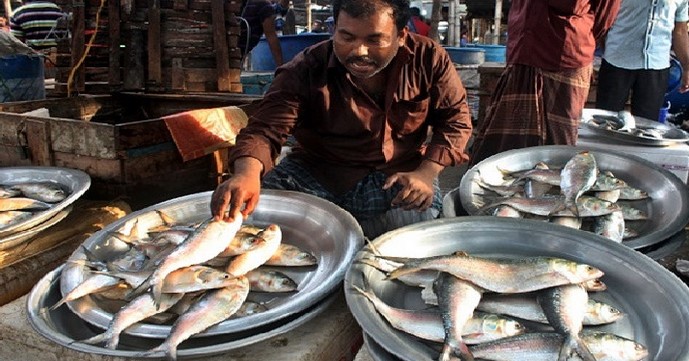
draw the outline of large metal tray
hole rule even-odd
[[[649,351],[649,360],[689,361],[689,302],[689,288],[673,274],[645,255],[617,243],[607,241],[596,235],[534,220],[474,216],[470,217],[443,218],[407,226],[384,234],[373,241],[372,245],[384,255],[407,257],[419,257],[446,254],[461,250],[473,255],[509,257],[548,256],[564,258],[594,266],[605,272],[602,280],[609,288],[603,292],[592,293],[592,298],[614,305],[627,315],[611,325],[597,326],[597,330],[610,332],[633,339],[645,345]],[[369,287],[385,302],[394,307],[410,309],[422,309],[426,307],[421,298],[419,289],[412,288],[396,281],[385,280],[385,275],[372,267],[356,261],[365,255],[361,250],[345,276],[345,294],[348,306],[363,330],[388,352],[403,360],[412,361],[437,360],[438,351],[430,345],[389,325],[368,300],[349,285],[353,284],[362,288]]]
[[[206,336],[246,331],[278,320],[300,312],[317,303],[341,284],[345,273],[355,254],[363,244],[363,232],[353,216],[334,204],[317,197],[298,192],[277,190],[263,190],[255,212],[244,222],[261,226],[266,226],[271,223],[279,224],[283,233],[283,242],[298,246],[314,254],[318,260],[318,265],[313,267],[285,267],[281,270],[299,284],[299,292],[284,294],[264,294],[256,300],[270,302],[270,307],[268,311],[241,318],[227,320],[195,336]],[[199,222],[210,217],[210,202],[211,192],[204,192],[178,198],[155,205],[130,214],[112,223],[85,241],[70,257],[70,261],[87,259],[82,248],[87,248],[99,258],[107,259],[126,250],[128,246],[108,235],[111,231],[122,230],[126,233],[136,222],[141,230],[163,224],[156,210],[163,212],[178,222]],[[106,328],[113,315],[102,309],[89,295],[67,303],[70,309],[86,321],[101,328]],[[61,291],[64,296],[85,279],[85,267],[69,261],[62,274]],[[132,335],[149,338],[165,338],[169,334],[171,325],[142,324],[130,327],[126,332]]]
[[[49,219],[74,202],[86,192],[90,186],[91,182],[90,176],[86,173],[80,170],[57,167],[5,167],[0,169],[0,184],[9,185],[30,182],[51,182],[59,185],[70,194],[62,201],[53,205],[50,209],[44,211],[36,212],[35,215],[21,222],[0,230],[0,238],[4,238],[15,233],[31,228]],[[7,248],[1,241],[0,243],[0,250]]]
[[[592,121],[595,115],[612,116],[617,116],[617,112],[610,111],[599,109],[585,108],[582,112],[581,124],[592,131],[595,134],[607,138],[623,142],[647,146],[666,146],[676,144],[685,143],[689,141],[689,134],[681,129],[655,121],[640,117],[635,117],[636,128],[649,129],[653,129],[657,130],[663,134],[663,138],[656,138],[636,135],[629,132],[602,128],[595,125]]]
[[[643,248],[664,241],[684,228],[689,220],[689,189],[677,176],[650,161],[631,155],[613,151],[597,149],[593,151],[599,169],[611,171],[615,176],[624,180],[631,186],[647,191],[651,199],[632,201],[621,201],[648,213],[648,220],[629,221],[628,225],[639,233],[637,237],[621,242],[632,249]],[[503,178],[500,169],[512,171],[530,169],[539,161],[544,161],[554,167],[563,167],[568,160],[577,153],[589,149],[585,147],[565,146],[540,146],[507,151],[489,157],[468,170],[462,178],[459,188],[459,196],[462,207],[470,215],[477,215],[483,194],[487,192],[475,182],[480,176],[490,184],[496,184]]]
[[[64,265],[52,271],[42,278],[33,288],[27,298],[27,309],[28,319],[33,329],[46,338],[62,346],[81,352],[117,357],[131,357],[153,359],[165,359],[162,354],[141,355],[141,353],[159,345],[161,340],[126,335],[122,335],[118,349],[111,350],[104,347],[77,342],[94,336],[101,331],[87,323],[67,308],[63,306],[53,311],[48,308],[61,298],[59,287],[61,273]],[[238,348],[250,345],[285,333],[311,320],[329,307],[339,294],[335,292],[319,302],[298,313],[293,314],[280,320],[242,332],[199,338],[193,338],[182,343],[177,351],[180,359],[195,358],[219,354]]]

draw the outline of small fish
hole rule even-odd
[[[598,171],[595,158],[591,152],[587,151],[583,151],[572,157],[565,165],[561,172],[560,188],[562,193],[565,197],[564,206],[571,211],[574,215],[579,216],[579,210],[577,202],[578,198],[585,192],[589,190],[595,183],[598,175]]]
[[[599,172],[599,173],[594,184],[590,189],[592,191],[606,191],[619,190],[628,186],[625,181],[615,177],[610,171]]]
[[[436,310],[410,310],[393,307],[388,305],[369,289],[364,290],[354,285],[350,285],[356,290],[367,298],[374,306],[377,311],[396,329],[423,339],[436,342],[445,342],[445,332],[442,322],[442,313]],[[466,344],[475,344],[524,333],[526,329],[517,321],[493,314],[481,312],[475,312],[471,318],[467,321],[461,333]]]
[[[608,202],[594,197],[586,196],[580,196],[577,201],[578,216],[568,209],[564,209],[565,197],[557,196],[553,197],[533,198],[523,198],[515,197],[504,199],[500,199],[479,209],[478,214],[484,213],[488,210],[499,205],[507,205],[521,212],[542,216],[558,216],[581,217],[593,217],[607,214],[620,209],[620,204]]]
[[[58,185],[53,183],[25,183],[12,185],[12,188],[18,190],[26,197],[49,203],[55,203],[63,201],[67,197],[68,193]]]
[[[19,196],[22,192],[17,189],[15,189],[8,185],[0,185],[0,198],[9,198]]]
[[[624,237],[625,223],[624,216],[622,211],[616,211],[606,215],[596,217],[594,221],[594,233],[618,243],[622,242]]]
[[[166,294],[161,297],[159,310],[156,306],[151,294],[146,293],[137,297],[126,305],[115,314],[110,322],[106,331],[102,333],[85,340],[81,341],[82,343],[95,344],[105,341],[106,343],[105,347],[112,350],[116,349],[119,342],[120,334],[129,327],[147,318],[155,315],[168,309],[183,297],[184,294]]]
[[[624,220],[644,220],[648,219],[648,215],[643,211],[641,210],[625,204],[619,203],[618,203],[622,211]]]
[[[32,217],[34,213],[26,211],[0,211],[0,230],[21,222]]]
[[[226,248],[216,257],[224,258],[239,255],[249,251],[258,247],[264,244],[265,242],[261,237],[256,234],[250,233],[248,232],[238,231],[235,235],[232,240]]]
[[[564,337],[558,333],[526,333],[472,346],[471,349],[475,357],[487,360],[512,361],[552,361],[557,359]],[[648,350],[642,345],[632,340],[609,333],[597,332],[585,332],[580,336],[597,361],[641,361],[648,355]]]
[[[409,286],[416,287],[424,287],[431,284],[438,277],[438,272],[431,270],[421,270],[416,272],[411,273],[400,276],[397,280]],[[379,257],[373,254],[372,254],[359,258],[356,262],[365,264],[375,268],[384,273],[389,273],[393,271],[397,268],[403,265],[403,263],[389,260]]]
[[[268,292],[272,293],[281,292],[292,292],[298,290],[298,284],[293,280],[282,272],[265,269],[260,267],[246,273],[246,276],[249,280],[251,291],[258,292]]]
[[[550,324],[557,332],[564,336],[564,340],[559,353],[558,361],[564,361],[568,360],[576,354],[584,361],[595,361],[597,360],[580,337],[580,333],[583,329],[583,320],[585,316],[588,302],[588,294],[582,286],[577,284],[570,284],[550,288],[540,291],[537,296],[537,300]]]
[[[456,359],[473,361],[474,357],[467,345],[462,336],[464,328],[467,323],[472,316],[476,307],[478,304],[484,291],[483,289],[471,283],[456,277],[448,273],[441,272],[433,284],[433,290],[437,297],[438,301],[438,306],[442,314],[442,322],[445,335],[443,346],[438,361],[450,361]]]
[[[170,361],[177,361],[177,349],[180,343],[197,334],[227,319],[238,310],[247,298],[249,291],[249,283],[246,277],[237,277],[235,285],[219,289],[213,290],[207,292],[185,312],[177,318],[170,331],[170,333],[164,342],[159,346],[141,354],[139,357],[148,356],[160,352],[164,352]],[[156,301],[156,307],[160,302]]]
[[[294,245],[284,243],[280,243],[278,249],[265,263],[265,265],[280,266],[310,266],[317,265],[318,261],[314,255]]]
[[[620,188],[619,200],[637,200],[649,198],[648,192],[629,186]]]
[[[515,208],[511,207],[508,205],[500,205],[495,208],[493,212],[493,215],[498,217],[515,218],[523,218],[522,214],[517,210]]]
[[[484,295],[476,309],[488,313],[501,314],[522,319],[545,324],[549,323],[543,309],[538,303],[534,293],[521,293],[517,294],[498,294]],[[611,305],[588,298],[586,309],[582,323],[587,326],[600,325],[613,323],[623,317],[624,313]]]
[[[11,198],[0,198],[0,212],[9,211],[30,211],[39,211],[46,210],[51,208],[51,204],[45,202],[30,198],[20,197],[15,197]]]
[[[70,291],[61,299],[57,303],[50,307],[51,311],[56,309],[66,302],[72,301],[87,295],[111,288],[116,286],[122,282],[120,278],[109,275],[101,274],[89,274],[83,281]]]
[[[525,197],[530,198],[539,198],[545,196],[554,186],[551,184],[540,182],[534,179],[526,179],[524,186],[524,191]],[[551,168],[545,163],[543,162],[538,162],[533,169],[546,170]],[[557,183],[559,184],[559,180]]]
[[[252,270],[257,268],[265,263],[278,250],[282,237],[282,233],[280,228],[277,224],[272,224],[267,227],[258,234],[259,237],[266,241],[264,244],[245,253],[239,255],[232,259],[226,268],[226,272],[236,277],[243,275]]]
[[[581,229],[582,223],[582,219],[577,217],[561,216],[557,216],[559,217],[552,217],[550,220],[551,223],[560,225],[575,229]]]

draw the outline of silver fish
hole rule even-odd
[[[223,252],[222,252],[216,257],[227,257],[236,256],[242,254],[258,247],[265,243],[263,239],[259,236],[252,233],[239,231],[235,235],[232,240]]]
[[[530,198],[539,198],[547,194],[553,187],[553,185],[545,183],[540,182],[534,179],[526,179],[524,186],[524,191],[525,197]],[[542,162],[538,162],[533,169],[538,169],[545,170],[550,168],[546,163]],[[559,184],[559,180],[557,183]]]
[[[177,361],[177,349],[179,344],[196,334],[202,332],[211,327],[227,319],[239,309],[249,293],[249,283],[246,277],[237,277],[235,285],[219,289],[208,291],[195,303],[175,321],[166,340],[159,346],[146,352],[138,356],[145,356],[154,354],[163,351],[170,361]]]
[[[438,272],[431,270],[421,270],[416,272],[411,273],[400,276],[397,280],[409,286],[416,287],[424,287],[431,284],[438,277]],[[386,274],[391,272],[404,264],[401,262],[397,262],[378,257],[374,253],[360,258],[355,262],[366,264],[379,270]]]
[[[566,361],[576,353],[585,361],[596,361],[595,357],[581,339],[579,335],[583,328],[583,320],[585,315],[588,302],[588,294],[582,286],[577,284],[563,285],[543,290],[538,293],[537,300],[550,324],[556,331],[564,336],[564,340],[559,353],[558,361]]]
[[[247,272],[246,275],[250,284],[251,291],[258,292],[268,292],[272,293],[281,292],[292,292],[298,290],[298,284],[288,276],[281,272],[260,267]]]
[[[520,335],[480,344],[470,347],[475,357],[487,360],[500,361],[551,361],[556,360],[563,341],[563,336],[556,333],[526,333]],[[632,340],[609,333],[595,332],[585,332],[580,336],[595,357],[597,361],[640,361],[648,355],[647,349],[642,345]]]
[[[110,275],[100,274],[90,274],[79,284],[69,291],[66,295],[50,308],[52,310],[56,309],[66,302],[74,300],[90,294],[114,287],[123,282],[118,278]]]
[[[164,312],[182,298],[184,294],[166,294],[161,297],[160,304],[160,309],[157,309],[154,301],[152,297],[148,292],[139,296],[127,304],[118,312],[114,316],[110,322],[106,331],[102,333],[80,342],[84,343],[94,344],[106,341],[105,347],[112,350],[116,349],[119,342],[120,334],[129,327],[139,322],[160,312]]]
[[[521,293],[519,294],[498,294],[484,295],[476,309],[478,310],[490,313],[501,314],[527,320],[547,324],[548,320],[545,315],[543,309],[538,303],[535,294],[531,293]],[[622,312],[613,306],[606,303],[597,301],[589,298],[582,323],[587,326],[609,324],[614,322],[625,316]]]
[[[561,217],[552,217],[550,220],[551,223],[557,224],[571,228],[576,229],[581,229],[582,223],[582,219],[577,217],[559,216]]]
[[[514,208],[507,205],[501,205],[497,207],[493,210],[493,215],[498,217],[517,218],[523,218],[522,214],[517,210]]]
[[[578,214],[574,214],[570,209],[564,209],[565,197],[557,196],[552,197],[534,198],[521,198],[515,197],[498,200],[478,210],[479,214],[484,213],[488,210],[499,205],[507,205],[521,212],[542,216],[558,216],[581,217],[593,217],[607,214],[620,209],[620,204],[608,202],[594,197],[584,196],[580,196],[577,200],[577,204]]]
[[[23,211],[0,211],[0,229],[3,229],[13,225],[21,222],[33,216],[33,212]]]
[[[624,216],[622,211],[616,211],[607,215],[596,217],[594,221],[594,233],[618,243],[622,242],[624,237],[625,223]]]
[[[636,200],[645,199],[649,197],[648,192],[629,186],[620,189],[619,200]]]
[[[618,203],[623,214],[623,218],[626,220],[644,220],[648,219],[648,215],[642,210],[633,207],[629,205]]]
[[[60,202],[66,198],[68,194],[58,184],[43,182],[45,183],[22,183],[13,185],[12,188],[17,189],[26,197],[49,203],[55,203]]]
[[[0,198],[9,198],[19,196],[22,192],[17,189],[15,189],[8,185],[0,185]]]
[[[433,289],[438,299],[438,306],[442,314],[442,322],[445,335],[442,350],[438,361],[450,361],[458,358],[461,360],[473,361],[474,357],[467,345],[462,336],[465,325],[472,316],[474,311],[480,300],[484,290],[471,283],[456,277],[448,273],[441,272],[436,280],[433,284]]]
[[[163,282],[169,273],[181,268],[205,262],[213,258],[225,249],[241,226],[243,218],[240,214],[237,214],[232,222],[226,222],[222,220],[209,220],[203,223],[178,246],[160,262],[151,275],[144,283],[132,292],[132,295],[136,296],[150,287],[154,299],[158,300],[162,292]]]
[[[282,237],[282,233],[280,227],[275,224],[271,224],[259,233],[258,236],[263,239],[265,243],[255,248],[232,259],[226,268],[226,272],[236,277],[243,275],[252,270],[257,268],[265,263],[278,250]]]
[[[265,263],[265,265],[280,266],[311,266],[315,265],[319,262],[316,257],[310,253],[294,245],[284,243],[280,243],[278,249]]]
[[[445,331],[443,327],[441,311],[435,310],[411,310],[392,307],[379,298],[371,289],[364,290],[354,285],[350,285],[356,290],[366,297],[374,306],[377,312],[381,314],[394,328],[422,339],[441,343],[445,341]],[[462,337],[466,344],[475,344],[524,333],[526,330],[519,322],[493,314],[481,312],[475,312],[462,329]]]
[[[46,210],[52,207],[51,204],[45,202],[30,198],[20,197],[14,197],[12,198],[0,198],[0,212],[9,211],[39,211]]]
[[[422,269],[428,269],[450,273],[459,278],[471,282],[480,287],[494,292],[505,293],[515,293],[526,292],[569,283],[579,283],[601,277],[604,273],[596,268],[591,266],[560,258],[546,257],[536,257],[496,259],[476,257],[459,254],[453,254],[413,259],[396,269],[388,275],[388,279],[395,279],[403,275]]]
[[[589,151],[583,151],[572,157],[565,165],[561,172],[560,188],[562,193],[565,197],[565,208],[570,210],[574,215],[579,216],[579,211],[577,201],[580,196],[591,188],[596,182],[598,171],[595,158]]]
[[[628,187],[625,181],[615,177],[610,171],[606,171],[604,172],[599,172],[599,173],[594,184],[590,189],[592,191],[607,191],[620,190],[625,187]]]

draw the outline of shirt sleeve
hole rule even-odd
[[[280,153],[282,147],[291,133],[296,123],[301,102],[302,81],[298,81],[306,77],[301,75],[300,67],[292,66],[288,68],[284,65],[277,70],[269,89],[264,96],[256,112],[250,116],[248,124],[237,136],[235,144],[230,151],[228,164],[232,165],[236,159],[246,156],[258,159],[263,165],[263,175],[274,167],[274,161]]]
[[[621,1],[622,0],[595,0],[591,2],[591,7],[594,13],[594,18],[593,32],[594,38],[597,42],[604,37],[614,22],[617,17]]]
[[[471,116],[468,105],[466,91],[455,67],[446,51],[439,47],[434,55],[434,65],[433,69],[434,79],[431,91],[432,104],[429,113],[429,120],[432,127],[432,136],[430,141],[427,145],[424,158],[445,166],[453,166],[468,161],[468,155],[465,150],[472,131]]]

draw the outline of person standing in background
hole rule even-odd
[[[601,40],[614,21],[620,5],[620,0],[574,0],[570,1],[512,0],[508,18],[507,64],[494,90],[484,119],[479,121],[477,133],[472,147],[470,164],[475,164],[488,157],[507,150],[542,145],[572,145],[576,143],[581,112],[588,96],[590,82],[593,70],[592,65],[597,40]]]
[[[247,22],[242,24],[239,40],[239,46],[243,59],[257,44],[264,34],[276,66],[283,65],[283,55],[278,36],[276,26],[276,21],[277,13],[286,14],[289,4],[289,0],[278,0],[276,4],[269,0],[248,0],[240,16]]]
[[[410,9],[411,13],[411,17],[408,24],[409,30],[420,35],[428,36],[430,30],[430,26],[425,22],[418,7],[411,7]]]
[[[58,29],[58,20],[66,16],[58,5],[52,1],[48,0],[28,0],[21,6],[16,9],[10,18],[10,30],[11,34],[35,50],[46,50],[57,46],[57,40],[66,37],[66,31]]]
[[[671,47],[683,68],[679,89],[682,93],[689,90],[689,39],[687,23],[689,19],[688,0],[623,0],[617,18],[609,32],[605,41],[604,51],[598,78],[596,102],[596,108],[614,111],[623,111],[631,92],[631,114],[653,120],[658,120],[659,111],[663,104],[668,84],[671,52]]]

